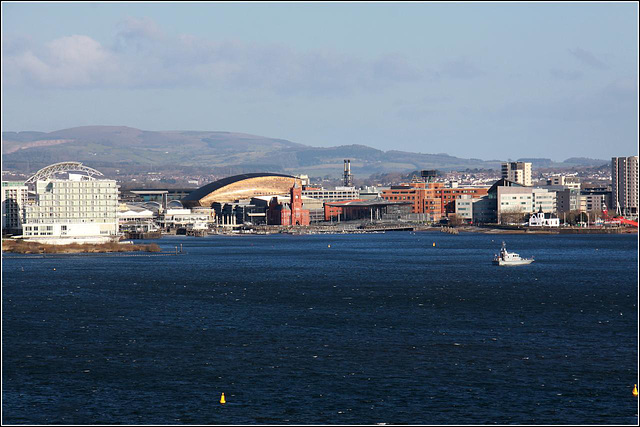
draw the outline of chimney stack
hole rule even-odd
[[[344,174],[343,183],[345,187],[352,187],[353,185],[352,181],[352,177],[350,169],[350,160],[345,159],[344,162]]]

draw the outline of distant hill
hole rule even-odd
[[[384,151],[361,145],[347,145],[325,148],[308,146],[286,140],[233,132],[211,131],[148,131],[122,126],[85,126],[50,132],[2,132],[2,151],[5,170],[33,171],[50,164],[63,161],[79,161],[97,169],[108,167],[134,170],[153,168],[157,170],[164,168],[178,169],[190,167],[233,170],[239,173],[262,171],[294,173],[306,173],[312,176],[337,175],[341,174],[344,159],[350,159],[353,174],[370,175],[374,173],[428,169],[453,170],[478,169],[500,169],[500,160],[463,159],[443,154],[428,154],[407,152],[394,150]],[[567,167],[585,165],[576,161]]]
[[[563,162],[555,162],[547,158],[521,158],[517,161],[532,163],[532,167],[540,169],[555,168],[589,167],[600,166],[609,162],[608,160],[596,159],[580,157],[581,158],[575,157],[564,160]]]
[[[568,159],[564,160],[564,163],[577,166],[585,166],[589,167],[596,166],[600,166],[604,164],[610,164],[611,160],[596,159],[580,157],[573,157]]]

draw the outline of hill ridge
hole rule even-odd
[[[476,169],[499,169],[501,161],[459,158],[445,153],[417,153],[395,149],[386,151],[360,144],[346,144],[329,147],[315,147],[279,138],[274,138],[240,132],[224,131],[203,131],[183,130],[149,131],[127,126],[101,125],[87,125],[48,132],[26,131],[2,133],[2,152],[5,169],[20,168],[25,164],[42,166],[70,159],[110,167],[164,168],[168,167],[231,168],[245,172],[256,172],[269,169],[274,172],[340,175],[342,171],[341,163],[343,159],[350,159],[353,173],[367,174],[427,169],[454,170]],[[604,160],[581,158],[572,158],[565,166],[569,167],[603,165]],[[550,165],[564,165],[547,159],[535,159],[546,167]],[[434,151],[440,147],[433,145]]]

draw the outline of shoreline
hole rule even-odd
[[[35,242],[30,242],[11,239],[2,239],[2,253],[52,255],[56,254],[113,253],[145,252],[154,253],[162,252],[160,248],[156,243],[146,244],[122,244],[118,242],[113,242],[93,244],[87,243],[73,243],[62,245],[57,245]]]
[[[556,234],[637,234],[638,230],[634,228],[621,227],[611,228],[562,227],[554,228],[529,228],[502,226],[460,226],[456,227],[440,226],[408,225],[386,226],[363,228],[348,228],[340,229],[318,226],[305,227],[259,228],[248,230],[228,230],[212,232],[204,236],[195,237],[218,236],[250,236],[291,235],[330,235],[353,234],[383,234],[387,232],[405,231],[414,232],[441,232],[455,235],[460,233],[501,234],[545,235]],[[173,234],[163,234],[163,236],[170,236]]]

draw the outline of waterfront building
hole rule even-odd
[[[144,233],[152,231],[157,231],[157,226],[155,223],[157,219],[157,211],[153,210],[141,203],[119,203],[117,216],[118,214],[119,229],[120,233]]]
[[[564,186],[545,186],[544,188],[555,192],[556,196],[556,211],[558,214],[573,211],[580,211],[580,191],[576,189],[572,188],[568,188]]]
[[[156,218],[156,213],[143,204],[135,203],[119,203],[117,215],[120,223],[127,222],[141,222],[154,221]]]
[[[507,210],[502,208],[505,207],[507,203],[511,202],[509,194],[504,194],[512,188],[517,192],[524,188],[524,186],[515,182],[502,178],[494,183],[489,189],[487,197],[489,202],[489,208],[493,213],[493,214],[488,222],[502,222],[501,214]],[[518,212],[524,215],[524,207],[523,209],[520,204],[517,207]],[[509,206],[508,210],[514,209],[514,206]]]
[[[532,163],[528,162],[503,162],[502,165],[502,178],[510,181],[515,182],[524,186],[532,186],[531,171]]]
[[[455,211],[456,217],[466,221],[473,221],[473,199],[470,195],[465,195],[455,200]],[[474,200],[480,200],[478,198]]]
[[[438,221],[441,217],[455,212],[455,200],[464,196],[481,197],[487,194],[488,188],[484,187],[446,187],[443,183],[414,181],[414,182],[393,186],[381,192],[381,197],[386,200],[391,201],[407,201],[412,203],[412,213],[419,214],[427,214],[433,220]]]
[[[237,210],[238,221],[241,221],[240,216],[244,218],[242,221],[246,222],[248,221],[254,224],[266,224],[266,214],[273,196],[258,196],[250,200],[250,205],[245,207],[243,211]],[[311,223],[320,222],[324,221],[324,203],[321,199],[317,199],[301,196],[303,210],[309,210],[309,219]],[[286,205],[290,204],[292,196],[288,195],[277,195],[277,202]]]
[[[557,207],[556,192],[545,188],[532,188],[531,194],[532,198],[532,208],[534,212],[539,211],[546,213],[553,213],[557,212]]]
[[[470,195],[464,195],[455,200],[455,211],[456,217],[468,222],[477,223],[486,223],[495,221],[495,205],[491,201],[487,195],[480,197],[474,197]]]
[[[372,200],[361,200],[325,202],[325,213],[327,221],[350,221],[354,220],[383,221],[415,220],[415,214],[412,213],[412,203],[407,201],[401,202],[391,202],[381,198]]]
[[[302,196],[303,209],[308,210],[309,214],[310,222],[314,223],[324,221],[324,201],[320,199],[310,198],[311,197]]]
[[[325,202],[323,211],[324,213],[324,221],[332,221],[334,220],[339,221],[341,217],[344,221],[343,207],[353,202],[362,202],[367,200],[365,199],[355,199],[353,200],[347,200],[331,202]]]
[[[162,228],[168,231],[175,229],[207,229],[215,220],[215,213],[212,208],[206,208],[200,207],[199,209],[181,208],[175,207],[177,208],[168,208],[162,211],[157,220],[158,225]]]
[[[354,187],[350,186],[336,186],[334,190],[329,190],[322,188],[303,188],[302,192],[302,196],[322,200],[323,202],[327,202],[345,200],[351,200],[360,198],[360,191]]]
[[[490,199],[488,195],[477,198],[472,198],[472,219],[473,223],[488,223],[495,222],[496,212],[495,205],[495,201]]]
[[[266,208],[268,201],[261,200],[262,197],[257,198],[243,199],[225,203],[214,202],[211,209],[213,209],[215,214],[215,221],[216,225],[225,227],[230,226],[232,227],[246,223],[257,225],[266,223]],[[270,199],[272,196],[263,196]]]
[[[25,218],[23,226],[23,235],[26,239],[44,241],[48,243],[67,243],[72,240],[93,243],[109,241],[118,237],[118,187],[115,180],[95,178],[102,173],[76,162],[63,162],[42,169],[26,182],[34,188],[34,202],[25,207]],[[55,174],[68,173],[68,178],[56,178]]]
[[[249,173],[229,177],[210,183],[191,192],[181,200],[185,207],[196,207],[194,206],[211,207],[215,202],[223,204],[245,199],[249,199],[259,196],[275,196],[289,193],[291,187],[295,185],[301,186],[301,179],[293,176],[274,173]]]
[[[638,218],[638,156],[631,156],[629,157],[613,157],[611,162],[612,168],[612,210],[626,217]]]
[[[592,184],[584,184],[580,194],[580,210],[585,212],[596,211],[602,211],[605,207],[608,209],[612,207],[612,185]]]
[[[534,227],[559,227],[560,223],[559,218],[555,214],[551,213],[545,213],[540,211],[537,213],[531,214],[529,220],[529,226]]]
[[[188,196],[195,189],[191,188],[175,188],[173,189],[132,189],[124,191],[121,191],[120,197],[125,201],[145,201],[143,202],[153,201],[165,204],[174,200],[180,200]]]
[[[606,199],[606,195],[602,194],[596,194],[589,193],[585,194],[581,194],[580,197],[579,211],[582,212],[603,211],[603,207],[608,206]]]
[[[498,187],[498,203],[497,218],[499,223],[505,222],[508,223],[519,223],[521,218],[524,218],[524,215],[533,211],[533,199],[531,188],[521,187]]]
[[[303,208],[302,201],[302,188],[296,184],[290,189],[290,200],[288,204],[279,201],[277,196],[271,199],[267,213],[267,220],[269,225],[282,225],[286,226],[291,225],[297,225],[306,226],[310,225],[310,221],[309,210]]]
[[[521,223],[527,215],[537,212],[550,213],[557,213],[557,192],[547,187],[537,187],[525,186],[521,184],[504,179],[500,179],[488,191],[488,199],[493,201],[493,206],[486,206],[495,210],[495,221],[499,223]],[[573,190],[565,189],[567,192]]]
[[[487,195],[488,187],[483,186],[465,187],[459,187],[457,183],[450,187],[441,187],[435,190],[436,198],[441,198],[441,213],[444,215],[448,215],[455,212],[455,201],[459,198],[466,196],[470,196],[473,198],[478,198]]]
[[[436,191],[444,187],[444,183],[422,182],[415,182],[392,186],[388,189],[382,191],[381,198],[391,202],[410,202],[412,207],[411,212],[415,214],[426,214],[428,220],[438,221],[442,214],[443,208],[441,199],[436,196]]]
[[[28,188],[24,182],[8,181],[2,181],[2,233],[21,234],[24,220],[24,210],[28,201]]]

